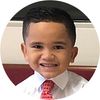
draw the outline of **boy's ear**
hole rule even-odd
[[[76,55],[77,57],[78,52],[78,48],[77,47],[73,47],[72,52],[71,61],[69,62],[73,63],[75,59]]]
[[[21,49],[25,59],[27,60],[27,49],[25,44],[23,42],[21,45]]]

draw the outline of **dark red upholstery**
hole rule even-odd
[[[12,82],[16,85],[31,75],[35,73],[34,72],[29,66],[30,65],[20,64],[3,64],[5,71]],[[74,72],[82,76],[88,80],[90,80],[90,79],[95,71],[95,68],[97,67],[93,66],[87,66],[89,67],[85,66],[86,67],[80,66],[71,66],[67,69]]]

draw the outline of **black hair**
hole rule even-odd
[[[45,22],[49,22],[51,21],[60,23],[64,24],[67,29],[69,32],[69,36],[71,40],[73,45],[75,44],[76,38],[76,29],[73,21],[69,14],[65,11],[61,9],[53,7],[49,7],[41,6],[40,7],[36,7],[29,10],[25,17],[23,21],[23,38],[24,42],[25,42],[27,35],[28,37],[28,33],[27,30],[28,32],[28,27],[31,22],[37,23],[40,22],[44,21]]]

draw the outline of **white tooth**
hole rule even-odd
[[[41,66],[48,67],[57,66],[57,64],[40,64]]]
[[[56,66],[53,64],[44,64],[44,66]]]

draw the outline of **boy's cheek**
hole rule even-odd
[[[37,58],[35,55],[31,55],[27,57],[27,60],[30,64],[31,62],[31,65],[37,66],[39,62],[38,56]]]

